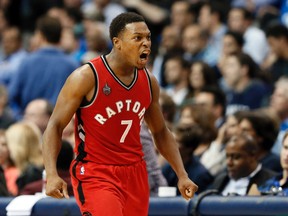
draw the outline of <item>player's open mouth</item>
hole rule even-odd
[[[143,61],[148,59],[148,54],[147,53],[143,53],[140,55],[140,59]]]

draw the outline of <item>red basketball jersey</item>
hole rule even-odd
[[[135,68],[133,81],[128,86],[119,80],[107,63],[105,56],[101,56],[90,61],[89,63],[95,75],[95,92],[93,98],[89,104],[79,108],[76,114],[75,129],[76,145],[75,150],[81,159],[101,164],[106,164],[117,165],[122,164],[124,165],[134,163],[142,159],[143,155],[142,150],[142,146],[140,142],[140,126],[144,118],[144,115],[152,100],[151,87],[150,79],[146,69],[140,70]]]

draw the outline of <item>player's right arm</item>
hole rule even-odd
[[[46,194],[55,198],[61,198],[65,197],[68,198],[67,188],[67,184],[58,176],[56,165],[58,155],[61,147],[61,143],[62,135],[63,130],[69,122],[85,97],[88,101],[92,97],[94,89],[95,81],[93,73],[91,69],[88,65],[84,65],[74,71],[67,79],[60,92],[54,109],[49,121],[46,129],[43,136],[43,152],[44,164],[46,172],[47,177]]]

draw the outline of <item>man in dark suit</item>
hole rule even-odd
[[[223,196],[230,195],[247,195],[253,183],[260,185],[268,179],[276,174],[272,171],[262,168],[262,165],[258,162],[257,157],[258,148],[257,145],[251,136],[243,134],[232,137],[228,142],[226,146],[226,158],[227,170],[216,177],[212,185],[212,189],[217,189]]]

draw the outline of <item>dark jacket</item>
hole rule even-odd
[[[262,169],[255,175],[250,179],[248,186],[246,190],[246,194],[248,193],[250,189],[253,184],[261,185],[267,180],[276,175],[276,173],[270,170],[264,168],[260,168]],[[215,189],[219,191],[219,193],[222,193],[226,186],[229,182],[230,178],[227,172],[228,171],[225,171],[223,172],[217,176],[216,177],[211,187],[211,189]]]

